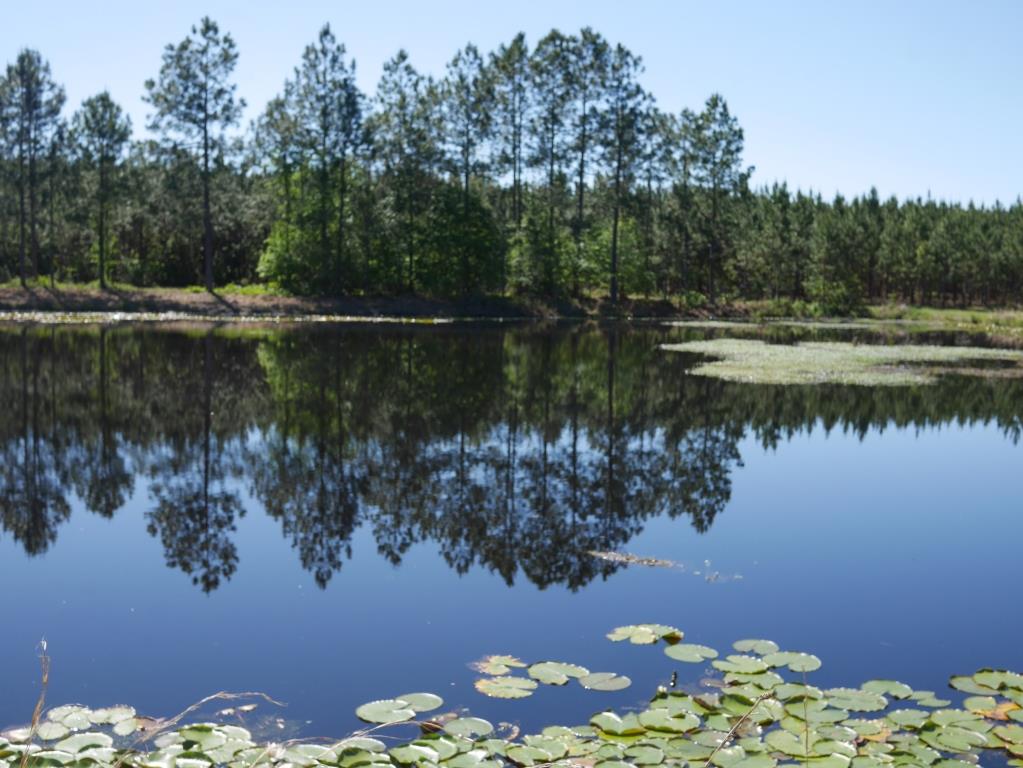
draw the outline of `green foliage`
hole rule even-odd
[[[345,47],[325,25],[246,135],[230,133],[242,111],[231,77],[240,55],[231,36],[206,17],[181,41],[164,49],[159,74],[144,84],[158,141],[127,142],[129,124],[106,93],[86,99],[69,125],[62,118],[64,95],[39,52],[22,50],[0,78],[0,280],[46,278],[51,282],[109,280],[143,286],[264,282],[290,293],[327,296],[406,293],[462,297],[507,291],[551,298],[605,295],[661,296],[691,310],[745,299],[776,302],[771,310],[803,316],[860,314],[870,303],[897,302],[946,306],[1023,303],[1023,202],[985,207],[919,199],[881,200],[876,192],[831,201],[777,184],[754,190],[743,158],[745,134],[723,95],[713,94],[699,107],[667,115],[640,86],[641,59],[588,27],[573,34],[553,30],[531,48],[522,34],[488,54],[469,43],[456,53],[439,80],[419,73],[403,50],[388,61],[374,94],[361,93]]]
[[[370,702],[356,709],[358,717],[376,727],[421,728],[408,742],[388,735],[387,742],[359,733],[330,743],[298,740],[260,744],[249,729],[234,724],[207,722],[178,725],[178,720],[143,720],[129,706],[97,710],[73,705],[51,709],[37,728],[11,729],[0,736],[0,767],[11,768],[25,761],[34,768],[84,762],[101,768],[158,766],[251,768],[256,765],[313,768],[342,766],[484,768],[587,765],[679,768],[714,765],[718,768],[768,768],[800,761],[825,768],[883,765],[933,766],[937,768],[973,765],[993,752],[1015,766],[1023,762],[1023,727],[1015,723],[1023,709],[1023,674],[990,669],[952,678],[953,686],[990,694],[967,698],[960,709],[947,709],[948,702],[927,703],[934,695],[894,681],[871,681],[859,687],[819,688],[786,680],[779,674],[762,675],[753,682],[736,680],[733,673],[693,692],[660,687],[642,710],[620,713],[607,709],[596,712],[584,726],[549,725],[539,733],[521,735],[504,722],[497,727],[481,717],[443,714],[425,722],[418,714],[438,709],[444,702],[434,694],[418,693]],[[769,653],[761,663],[757,657],[733,657],[732,667],[752,668],[773,658],[799,681],[819,669],[820,661],[811,654]],[[494,678],[479,690],[491,696],[519,698],[537,686],[530,678]],[[629,680],[606,672],[580,677],[583,686],[597,692],[620,690]],[[559,686],[582,667],[547,662],[543,676],[564,671],[549,682]],[[150,751],[141,751],[138,731],[153,740]],[[255,707],[250,704],[222,711],[220,717]],[[768,641],[755,641],[754,648],[778,647]],[[907,699],[927,709],[904,707]]]

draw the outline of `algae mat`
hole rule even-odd
[[[952,372],[976,376],[1003,375],[1023,376],[1023,351],[969,347],[948,347],[917,345],[882,346],[835,342],[812,342],[793,345],[771,344],[756,340],[740,339],[713,339],[661,346],[664,350],[702,354],[716,359],[697,365],[694,374],[738,382],[769,384],[814,384],[831,383],[870,386],[898,386],[931,384],[940,374]]]

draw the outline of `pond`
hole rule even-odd
[[[43,637],[53,661],[48,701],[100,706],[127,702],[150,714],[169,715],[218,690],[260,690],[289,704],[279,714],[295,732],[337,735],[354,730],[357,704],[410,691],[435,691],[452,707],[530,728],[585,718],[604,706],[629,707],[677,672],[682,686],[714,671],[603,637],[614,626],[656,621],[684,628],[687,641],[725,649],[739,637],[764,637],[823,658],[817,685],[853,685],[878,676],[945,693],[949,675],[1022,665],[1020,587],[1023,380],[944,374],[930,386],[746,385],[693,374],[702,357],[660,346],[730,333],[727,329],[642,325],[492,325],[95,326],[6,326],[0,332],[0,569],[3,597],[1,726],[28,721],[39,690],[37,647]],[[568,661],[632,676],[635,685],[617,693],[545,688],[523,703],[486,698],[473,689],[471,662],[492,653]],[[798,330],[792,335],[849,339],[851,332]],[[628,563],[628,553],[660,562]]]

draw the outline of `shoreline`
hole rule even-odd
[[[212,322],[382,322],[408,323],[492,321],[497,322],[540,320],[672,320],[749,317],[749,312],[740,306],[725,306],[714,309],[684,310],[665,300],[638,299],[621,301],[616,307],[600,299],[560,300],[540,300],[527,297],[482,296],[459,300],[436,299],[417,296],[326,298],[247,293],[233,290],[212,293],[184,288],[109,288],[105,290],[90,286],[31,286],[27,288],[0,286],[0,320],[11,322],[112,322],[178,320],[204,320]]]

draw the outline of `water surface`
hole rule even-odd
[[[658,349],[659,344],[719,332],[647,325],[210,327],[206,326],[6,327],[0,333],[0,583],[4,584],[0,725],[27,721],[38,692],[36,645],[44,636],[53,659],[50,702],[130,703],[152,714],[168,715],[217,690],[262,690],[290,704],[283,714],[311,733],[343,734],[356,726],[351,711],[361,702],[419,689],[436,691],[453,707],[530,727],[585,718],[596,709],[642,701],[677,668],[685,684],[704,676],[703,668],[670,662],[657,649],[612,645],[602,635],[616,625],[652,621],[680,625],[690,640],[725,649],[735,638],[763,636],[822,657],[820,685],[856,684],[872,677],[896,677],[916,688],[944,691],[948,675],[987,666],[1023,668],[1019,642],[1023,619],[1014,598],[1023,528],[1019,502],[1023,382],[947,377],[933,387],[771,387],[730,384],[688,374],[696,359]],[[468,663],[488,653],[512,653],[533,661],[552,658],[630,674],[635,685],[616,695],[546,687],[526,702],[495,701],[475,693]],[[676,561],[682,568],[623,566],[590,553],[624,552]]]

